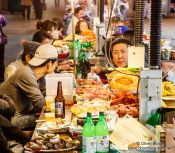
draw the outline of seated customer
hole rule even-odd
[[[88,23],[89,22],[87,22],[84,20],[79,20],[76,25],[75,30],[75,34],[81,35],[83,31],[91,29],[90,28],[90,27]]]
[[[52,44],[53,40],[52,36],[46,32],[42,30],[38,30],[40,31],[37,31],[34,35],[32,39],[32,41],[37,42],[43,44]]]
[[[12,119],[12,123],[23,129],[28,128],[33,128],[35,127],[36,113],[40,113],[45,103],[45,100],[41,92],[37,83],[37,80],[49,73],[52,73],[57,65],[57,50],[52,45],[48,44],[45,44],[38,47],[33,58],[29,61],[27,65],[19,69],[7,80],[0,86],[0,92],[3,94],[8,96],[14,103],[16,111],[15,115]]]
[[[2,95],[4,94],[0,93],[0,114],[2,115],[10,121],[12,116],[14,116],[15,112],[15,107],[14,102],[6,95]]]
[[[24,151],[24,150],[23,146],[28,142],[30,138],[18,127],[13,125],[10,121],[5,118],[4,116],[0,115],[0,148],[2,153],[23,153]]]
[[[43,21],[40,21],[40,28],[38,27],[40,30],[44,31],[50,35],[53,40],[57,40],[59,35],[59,32],[57,28],[58,28],[57,23],[53,22],[55,21],[49,20],[44,20],[46,21],[41,22]],[[33,36],[33,40],[36,39],[34,38],[38,36],[35,36],[39,34],[37,34],[38,32],[38,30]]]
[[[52,22],[53,20],[57,25],[57,29],[59,32],[58,40],[59,38],[59,40],[63,40],[63,38],[64,38],[62,33],[64,25],[63,24],[63,20],[59,17],[56,17],[52,18]]]
[[[24,40],[23,39],[22,44],[24,49],[23,50],[22,52],[21,50],[21,58],[9,64],[5,70],[5,80],[6,80],[20,68],[28,64],[28,60],[29,61],[33,58],[37,48],[42,44],[36,42]],[[43,95],[46,95],[46,93],[45,80],[43,76],[42,78],[41,78],[37,81],[40,89]]]
[[[5,70],[5,80],[6,80],[18,69],[26,65],[27,65],[28,61],[32,58],[33,58],[34,55],[36,50],[41,44],[38,44],[40,43],[24,40],[21,42],[23,46],[23,50],[21,54],[22,54],[21,57],[21,59],[15,61],[9,64]]]

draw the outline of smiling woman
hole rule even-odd
[[[90,29],[90,27],[88,23],[84,20],[79,20],[76,25],[75,30],[75,34],[77,34],[81,35],[83,31],[87,31],[86,30]]]

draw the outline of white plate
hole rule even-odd
[[[56,122],[44,122],[40,127],[36,129],[37,133],[39,132],[40,133],[49,133],[47,132],[52,133],[67,132],[69,128],[70,124],[69,122],[65,122],[65,124],[63,124],[57,125]]]
[[[24,145],[24,149],[28,151],[31,151],[33,153],[59,153],[60,152],[65,153],[66,152],[75,150],[77,146],[74,146],[70,148],[61,149],[53,150],[35,150],[28,148],[25,146]]]

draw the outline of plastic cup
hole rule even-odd
[[[49,112],[50,113],[45,113],[45,119],[46,121],[50,121],[55,119],[55,113]]]
[[[54,102],[54,97],[52,96],[47,96],[45,97],[46,105],[46,109],[50,111],[51,111],[51,104],[55,103]]]
[[[50,104],[50,111],[53,113],[55,113],[55,102],[54,102]]]

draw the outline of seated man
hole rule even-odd
[[[0,115],[0,144],[1,152],[4,153],[23,153],[24,150],[23,145],[24,145],[28,142],[30,138],[18,127],[13,125],[10,121],[5,118],[4,116]],[[10,141],[7,140],[14,140],[12,141],[14,142]],[[13,145],[11,144],[13,143]]]
[[[18,126],[23,129],[28,128],[33,128],[35,127],[36,113],[40,113],[45,103],[45,100],[41,92],[37,83],[37,80],[49,73],[52,73],[57,65],[57,52],[56,48],[49,44],[44,44],[37,48],[37,49],[33,58],[29,61],[27,65],[19,69],[7,80],[2,84],[0,88],[0,92],[4,95],[7,95],[14,103],[16,111],[15,115],[12,119],[13,124]]]
[[[23,49],[20,54],[21,58],[11,63],[6,67],[4,77],[5,75],[5,80],[6,80],[20,68],[28,64],[29,61],[33,58],[37,48],[41,45],[40,43],[32,41],[22,40],[21,43],[23,45]],[[39,85],[39,87],[43,95],[46,95],[45,78],[43,77],[41,78],[37,81]]]
[[[41,44],[33,41],[22,40],[24,41],[21,41],[21,43],[23,46],[23,50],[21,54],[22,54],[21,57],[21,59],[19,59],[9,64],[5,70],[5,80],[7,80],[11,75],[15,73],[16,70],[26,65],[27,65],[28,61],[32,58],[33,58],[34,55],[36,50]]]

